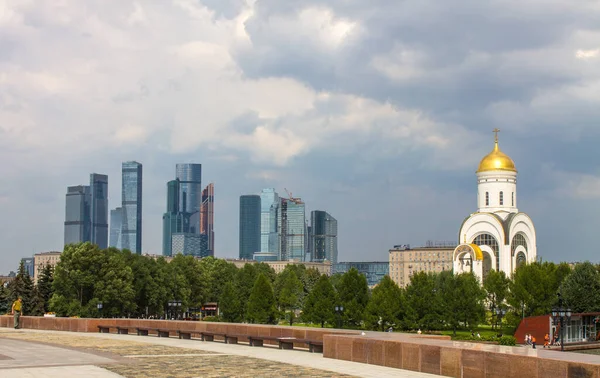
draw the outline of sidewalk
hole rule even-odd
[[[221,342],[202,342],[198,340],[182,340],[174,338],[159,338],[155,336],[145,336],[90,333],[60,332],[34,330],[22,330],[22,332],[46,334],[66,334],[80,337],[130,341],[154,345],[160,345],[168,347],[176,347],[197,350],[199,355],[204,352],[215,353],[225,356],[240,356],[272,361],[276,362],[329,371],[336,373],[362,377],[375,378],[400,377],[413,378],[419,378],[436,377],[434,375],[397,369],[340,360],[328,359],[317,353],[313,354],[303,350],[282,350],[272,347],[252,347],[242,344],[225,344]],[[86,375],[96,377],[114,377],[118,375],[108,372],[107,373],[112,375]],[[16,377],[31,377],[40,375],[12,375]],[[256,376],[261,376],[260,372],[252,372]],[[0,371],[0,375],[4,376],[5,371]],[[61,376],[74,376],[63,373]],[[102,363],[92,363],[97,366]]]

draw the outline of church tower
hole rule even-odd
[[[500,150],[498,139],[498,129],[494,129],[495,141],[493,150],[482,159],[476,172],[478,188],[477,196],[478,210],[465,219],[460,229],[459,240],[460,245],[454,251],[454,273],[473,271],[482,282],[491,270],[504,271],[509,278],[517,267],[523,264],[534,262],[537,256],[536,243],[536,235],[533,223],[527,214],[519,212],[517,205],[517,170],[515,164],[511,158]]]

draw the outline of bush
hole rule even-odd
[[[218,317],[214,316],[206,316],[201,320],[205,321],[214,322],[219,322],[222,320]]]
[[[502,336],[499,340],[499,345],[511,346],[515,346],[516,344],[516,338],[512,336]]]

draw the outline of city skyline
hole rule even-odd
[[[63,250],[66,186],[85,184],[91,171],[109,175],[109,208],[118,208],[121,189],[117,182],[123,160],[144,162],[144,212],[142,252],[160,254],[166,186],[177,163],[202,162],[202,174],[216,184],[214,219],[216,256],[237,257],[239,196],[266,187],[289,188],[314,209],[325,209],[339,219],[339,261],[385,260],[390,247],[397,244],[422,245],[427,239],[459,240],[458,230],[466,215],[476,208],[476,170],[481,157],[488,153],[493,128],[502,129],[502,150],[514,160],[519,170],[519,209],[535,221],[538,256],[546,261],[600,259],[593,247],[598,227],[595,216],[600,210],[600,170],[593,153],[600,142],[598,84],[600,80],[600,59],[596,3],[552,2],[544,5],[509,2],[482,3],[476,8],[464,0],[450,3],[400,2],[374,7],[366,3],[324,2],[318,6],[302,2],[208,2],[142,3],[125,0],[111,4],[111,13],[97,3],[73,4],[61,8],[25,2],[6,4],[9,17],[2,26],[9,47],[0,61],[6,80],[0,82],[5,106],[0,109],[0,157],[4,162],[0,187],[1,238],[0,266],[13,271],[21,258],[41,251]]]

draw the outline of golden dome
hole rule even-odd
[[[496,134],[495,145],[493,151],[482,159],[480,163],[478,168],[477,173],[487,171],[501,170],[508,171],[517,172],[515,165],[512,159],[507,155],[502,152],[499,148],[497,135]]]

